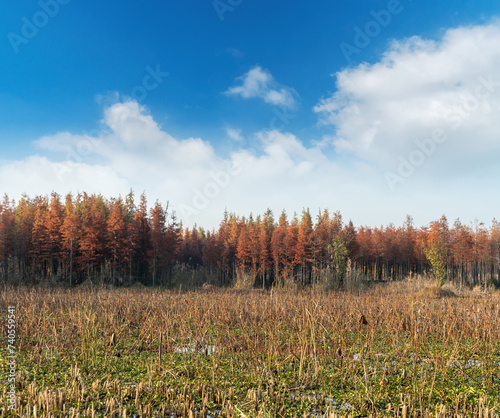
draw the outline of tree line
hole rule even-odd
[[[415,227],[409,215],[402,226],[356,227],[350,221],[346,223],[339,212],[331,214],[325,210],[313,217],[308,209],[290,218],[285,211],[276,219],[270,209],[262,215],[243,217],[225,212],[218,229],[206,230],[197,226],[185,228],[170,208],[157,202],[149,208],[145,195],[141,195],[137,204],[132,192],[125,197],[107,199],[100,195],[83,193],[76,196],[69,194],[63,198],[54,192],[50,196],[22,197],[17,203],[5,196],[0,204],[0,281],[30,284],[50,282],[74,286],[86,281],[118,285],[129,285],[138,282],[148,285],[169,285],[177,271],[186,274],[203,269],[215,285],[230,285],[241,276],[249,277],[253,285],[265,287],[291,282],[304,287],[323,279],[340,288],[347,277],[355,275],[366,280],[399,279],[411,274],[432,274],[442,283],[446,280],[472,285],[476,284],[499,283],[500,243],[500,223],[494,219],[489,229],[477,221],[475,225],[464,225],[458,219],[450,226],[445,216],[423,227]]]

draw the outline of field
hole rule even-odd
[[[2,373],[0,416],[87,416],[126,417],[183,416],[190,417],[371,416],[498,416],[500,411],[500,296],[498,292],[455,291],[456,296],[432,291],[421,291],[413,284],[405,283],[348,292],[212,289],[183,292],[141,288],[57,290],[6,287],[0,292],[2,361],[7,358],[7,307],[16,304],[16,413],[8,410],[7,375]]]

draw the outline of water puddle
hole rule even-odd
[[[202,345],[190,344],[184,346],[178,347],[174,349],[174,353],[180,354],[199,353],[197,354],[212,355],[217,354],[217,350],[216,346],[212,345]]]

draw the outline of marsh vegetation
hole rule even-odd
[[[0,296],[2,312],[15,302],[18,314],[18,357],[16,411],[20,416],[96,416],[117,417],[184,416],[188,417],[241,416],[253,417],[308,416],[494,416],[500,412],[500,297],[498,292],[449,288],[446,293],[422,290],[430,283],[398,282],[349,292],[302,291],[279,289],[266,290],[204,289],[186,292],[145,288],[130,289],[96,288],[64,290],[3,287]],[[6,405],[6,385],[2,384],[0,404]],[[2,405],[1,416],[16,416]],[[6,340],[6,328],[2,322],[1,337]]]

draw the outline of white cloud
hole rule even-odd
[[[130,186],[127,180],[119,177],[111,167],[78,163],[73,161],[53,162],[44,157],[33,155],[24,160],[8,162],[0,165],[0,189],[11,196],[19,198],[20,194],[26,193],[32,197],[42,194],[48,194],[54,191],[64,194],[72,191],[73,193],[88,191],[101,193],[107,196],[124,195],[128,192]]]
[[[427,141],[429,151],[433,148],[428,140],[437,128],[447,137],[443,143],[438,144],[418,169],[419,175],[439,173],[441,179],[454,177],[458,174],[471,173],[483,161],[490,159],[493,154],[500,158],[500,142],[497,135],[500,130],[500,120],[497,116],[500,109],[500,77],[497,72],[500,67],[500,27],[494,23],[486,26],[464,27],[448,30],[439,41],[424,40],[418,37],[393,42],[380,61],[370,65],[364,64],[338,72],[336,84],[337,92],[323,100],[313,109],[321,115],[322,123],[335,125],[334,145],[339,152],[353,153],[365,160],[374,162],[384,169],[397,170],[402,158],[408,159],[413,151],[421,152],[417,142]]]
[[[226,127],[226,133],[230,139],[234,140],[232,141],[242,142],[244,139],[242,135],[241,134],[241,129],[237,129],[229,127]]]
[[[157,124],[145,108],[132,101],[115,104],[105,109],[102,134],[95,137],[64,132],[41,138],[35,143],[40,149],[53,154],[51,158],[34,155],[20,161],[7,161],[0,165],[0,189],[17,198],[25,191],[30,195],[47,194],[53,191],[63,194],[81,191],[101,193],[107,196],[125,195],[131,187],[138,193],[145,191],[151,203],[157,199],[163,202],[169,201],[186,225],[195,223],[207,227],[217,226],[225,208],[243,214],[260,213],[269,207],[279,214],[283,208],[299,212],[308,205],[314,210],[334,202],[338,208],[335,196],[340,195],[350,188],[359,191],[358,196],[365,196],[370,189],[363,185],[360,190],[355,179],[366,176],[367,167],[358,172],[347,171],[330,162],[317,146],[307,147],[293,134],[274,131],[261,131],[253,135],[263,147],[258,157],[242,148],[224,159],[219,157],[209,143],[198,138],[175,139]],[[233,131],[234,137],[242,134],[237,130]]]
[[[258,98],[262,99],[267,103],[275,105],[280,105],[292,108],[295,104],[294,96],[295,92],[293,89],[279,85],[269,71],[263,69],[259,66],[256,66],[239,78],[240,84],[228,89],[225,94],[233,96],[239,96],[246,99],[251,98]]]
[[[445,206],[442,201],[443,195],[440,190],[419,194],[425,197],[425,208],[415,206],[415,193],[401,193],[395,198],[388,189],[380,172],[368,165],[358,161],[348,166],[341,166],[327,158],[323,142],[308,147],[294,134],[272,130],[266,130],[253,134],[262,147],[257,156],[242,148],[224,159],[219,157],[209,143],[198,138],[175,139],[159,126],[145,108],[132,101],[114,104],[105,110],[102,134],[94,137],[87,135],[75,135],[67,132],[41,138],[36,142],[40,148],[55,154],[50,158],[34,155],[19,161],[6,161],[0,164],[0,190],[17,199],[23,191],[32,196],[56,191],[61,194],[82,191],[100,193],[108,197],[127,194],[131,187],[138,194],[145,191],[151,204],[157,199],[164,203],[168,201],[186,225],[197,224],[209,228],[217,226],[225,209],[244,215],[262,213],[270,207],[277,216],[284,207],[290,216],[308,206],[315,215],[321,207],[339,211],[356,223],[378,224],[404,221],[406,213],[414,213],[416,222],[424,223],[436,218],[444,212],[451,215],[464,216],[460,211],[461,195],[455,191]],[[474,185],[470,185],[469,197],[481,195]],[[470,207],[468,213],[481,218],[476,206]],[[490,198],[490,205],[484,209],[488,214],[495,209]],[[370,202],[369,211],[365,202]]]
[[[246,150],[241,131],[228,126],[225,133],[241,148],[224,158],[217,154],[210,143],[200,138],[175,138],[150,115],[146,108],[133,101],[115,103],[105,109],[101,135],[86,135],[63,132],[40,138],[36,143],[40,152],[19,161],[0,161],[0,190],[18,198],[23,191],[33,195],[49,193],[54,190],[62,194],[72,191],[100,192],[107,196],[127,193],[131,186],[138,194],[145,190],[151,204],[156,198],[165,203],[168,199],[186,225],[198,224],[209,228],[217,226],[225,208],[241,215],[263,213],[269,206],[277,216],[284,207],[290,215],[308,206],[315,215],[320,207],[338,211],[358,224],[402,224],[407,213],[414,215],[415,221],[419,226],[446,214],[450,220],[460,217],[465,222],[478,218],[489,222],[498,212],[500,197],[497,192],[500,169],[498,165],[500,121],[496,116],[500,110],[500,80],[495,71],[500,65],[500,29],[494,25],[449,30],[440,41],[429,41],[417,38],[394,42],[379,62],[348,69],[337,73],[337,92],[321,101],[315,109],[325,123],[334,125],[333,134],[309,145],[291,133],[265,129],[252,135],[261,146],[257,154]],[[447,141],[435,145],[435,150],[405,183],[394,192],[390,190],[384,176],[386,170],[397,172],[401,156],[407,158],[416,149],[415,141],[428,138],[437,127],[448,135]],[[280,91],[269,74],[261,69],[243,77],[241,86],[233,93],[245,97],[269,98],[269,91]],[[333,161],[329,156],[332,143],[338,152]]]

